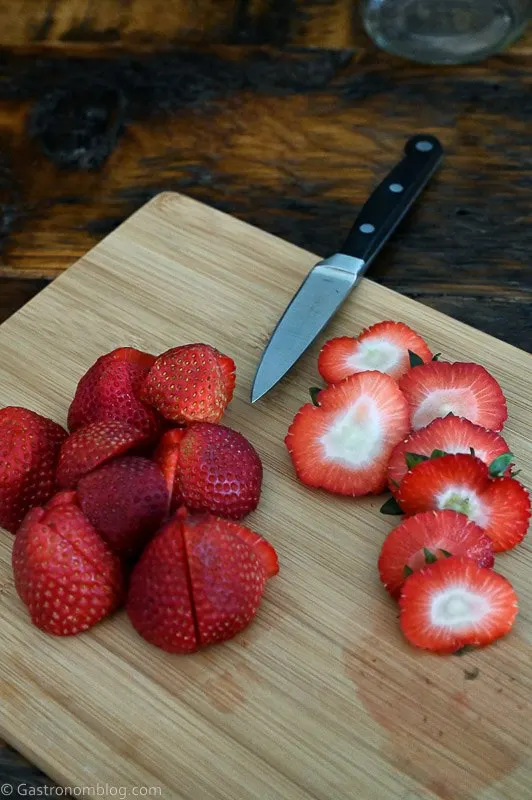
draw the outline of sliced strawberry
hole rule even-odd
[[[384,542],[379,558],[378,565],[381,581],[393,597],[397,597],[408,575],[439,559],[458,555],[472,558],[479,566],[492,567],[494,563],[493,547],[492,542],[482,529],[463,514],[450,510],[422,512],[408,518],[388,534]]]
[[[411,515],[434,509],[451,509],[465,514],[482,528],[492,541],[495,552],[511,549],[521,542],[527,532],[530,516],[530,501],[526,489],[514,478],[490,478],[488,467],[479,459],[470,455],[456,454],[422,462],[409,471],[403,480],[397,493],[397,500],[404,513]]]
[[[114,460],[85,475],[80,479],[77,492],[81,509],[98,532],[118,554],[128,557],[135,556],[162,524],[168,509],[168,494],[164,478],[159,467],[148,459],[135,456],[127,456]]]
[[[393,447],[404,438],[409,428],[409,415],[406,401],[394,380],[387,375],[376,371],[367,371],[352,376],[321,391],[317,398],[319,406],[308,404],[302,407],[291,424],[285,441],[299,478],[305,484],[339,494],[355,496],[382,492],[386,485],[386,468]]]
[[[20,407],[7,407],[0,410],[0,525],[10,532],[15,533],[29,509],[43,504],[51,497],[56,487],[55,473],[61,445],[67,437],[66,431],[53,421],[30,410]]]
[[[480,567],[470,558],[454,557],[439,561],[411,575],[405,582],[400,599],[400,623],[403,633],[410,643],[417,647],[441,653],[454,652],[466,646],[484,646],[507,634],[513,626],[518,610],[518,602],[516,594],[510,583],[502,576],[490,569]]]
[[[106,421],[93,423],[71,434],[62,446],[57,469],[57,482],[61,488],[76,488],[80,478],[111,459],[141,445],[146,442],[148,436],[140,430],[126,423],[115,421]]]
[[[162,420],[155,410],[142,402],[140,398],[141,387],[145,378],[155,361],[155,356],[129,347],[123,347],[101,356],[80,380],[68,413],[68,426],[72,432],[95,422],[108,421],[117,421],[127,423],[142,430],[146,435],[157,436],[162,427]]]
[[[211,346],[203,344],[191,344],[170,349],[158,357],[143,383],[141,398],[159,411],[166,419],[179,423],[187,423],[196,421],[219,422],[233,394],[235,365],[230,358],[221,354]]]
[[[123,598],[123,577],[121,564],[76,505],[65,503],[58,505],[51,503],[48,508],[34,508],[26,516],[15,538],[12,559],[16,590],[29,611],[33,623],[45,632],[60,636],[73,635],[90,628],[117,608]]]
[[[416,430],[426,426],[436,418],[445,417],[449,414],[465,418],[476,424],[495,431],[501,431],[508,415],[505,398],[499,384],[484,367],[473,363],[451,363],[435,361],[410,370],[404,375],[399,384],[409,403],[412,423],[412,428]]]
[[[167,487],[169,508],[176,508],[181,502],[178,480],[179,470],[180,445],[187,432],[187,428],[175,428],[168,431],[162,436],[153,458],[161,470]]]
[[[367,328],[357,337],[341,337],[330,340],[323,346],[318,359],[318,369],[324,380],[329,383],[337,383],[350,375],[364,371],[375,370],[386,373],[397,380],[410,370],[410,358],[409,351],[416,354],[422,362],[431,362],[432,354],[425,341],[413,330],[402,322],[384,321]]]
[[[429,425],[412,433],[402,442],[395,447],[391,455],[388,467],[388,482],[392,492],[396,493],[398,487],[408,470],[406,454],[410,453],[428,457],[437,449],[449,454],[461,453],[470,454],[472,449],[476,456],[489,466],[501,455],[509,452],[509,448],[505,440],[499,434],[475,424],[466,419],[455,416],[447,416],[432,421]]]

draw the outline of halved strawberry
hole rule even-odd
[[[424,512],[408,518],[389,533],[383,544],[378,562],[378,567],[381,581],[390,593],[396,597],[408,576],[414,572],[440,559],[458,555],[472,558],[479,566],[492,567],[494,563],[493,547],[492,542],[482,529],[463,514],[450,510]]]
[[[411,433],[406,439],[395,447],[392,453],[388,467],[388,481],[391,491],[395,494],[399,485],[408,470],[406,455],[408,453],[429,457],[436,449],[449,454],[462,453],[471,454],[471,448],[475,455],[489,466],[501,455],[510,452],[507,443],[499,434],[475,424],[466,419],[455,416],[447,416],[434,420],[427,426]]]
[[[382,492],[386,485],[386,469],[391,450],[406,434],[409,428],[409,419],[407,403],[395,381],[387,375],[376,371],[366,371],[352,376],[319,392],[317,399],[319,406],[307,404],[301,408],[292,422],[285,440],[299,479],[305,484],[339,494],[355,496]]]
[[[207,344],[191,344],[170,349],[158,357],[143,383],[141,399],[155,408],[167,419],[179,423],[187,423],[195,421],[219,422],[232,398],[235,384],[235,366],[232,360]]]
[[[501,431],[508,416],[505,398],[500,386],[493,376],[482,366],[472,363],[451,363],[435,361],[417,367],[406,373],[399,384],[409,403],[411,415],[412,428],[416,430],[426,426],[436,418],[451,414],[465,418],[476,424],[495,431]]]
[[[130,347],[123,347],[114,350],[100,357],[80,380],[68,413],[68,425],[71,432],[95,422],[115,420],[129,424],[140,429],[148,435],[156,436],[162,428],[162,420],[155,410],[142,402],[140,398],[141,385],[155,361],[155,356]]]
[[[431,362],[432,354],[425,341],[414,331],[402,322],[384,321],[367,328],[357,337],[338,337],[327,342],[320,352],[318,360],[318,370],[325,381],[329,383],[337,383],[350,375],[364,371],[375,370],[386,373],[397,380],[410,369],[410,358],[409,351],[416,354],[423,362]]]
[[[57,482],[61,488],[70,488],[75,489],[80,478],[111,459],[143,444],[147,439],[147,435],[140,430],[126,423],[115,421],[105,421],[93,423],[72,433],[64,443],[61,449],[57,470]]]
[[[402,631],[410,643],[417,647],[441,653],[455,652],[465,646],[484,646],[507,634],[513,626],[518,610],[517,596],[511,585],[504,577],[490,569],[479,567],[471,558],[453,557],[435,563],[413,574],[406,580],[400,599],[400,623]]]
[[[434,509],[451,509],[465,514],[482,528],[492,541],[495,552],[507,550],[516,546],[526,536],[530,517],[530,501],[527,490],[516,480],[508,477],[491,478],[486,464],[472,455],[456,454],[425,461],[414,467],[404,478],[397,493],[397,500],[404,513],[411,515]]]

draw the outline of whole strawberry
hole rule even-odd
[[[231,358],[220,353],[211,346],[203,344],[191,344],[173,348],[159,356],[150,370],[144,382],[141,395],[142,400],[156,408],[166,419],[182,424],[196,421],[219,422],[232,398],[235,384],[235,365]]]
[[[191,510],[206,510],[224,517],[240,519],[256,508],[260,498],[262,479],[262,464],[257,452],[243,435],[225,426],[208,423],[193,423],[187,429],[170,431],[163,436],[155,458],[163,469],[172,497],[172,508],[182,503]]]
[[[162,421],[154,409],[144,404],[140,399],[141,386],[150,369],[155,361],[155,357],[131,347],[123,347],[115,350],[100,357],[80,380],[68,413],[68,425],[70,430],[74,431],[95,422],[117,421],[130,424],[149,436],[154,437],[160,432]]]
[[[86,475],[79,481],[77,494],[80,506],[88,519],[98,532],[109,544],[114,551],[123,556],[132,556],[138,553],[163,522],[168,508],[168,491],[160,468],[154,463],[146,458],[127,456],[108,463]]]
[[[56,466],[61,445],[67,436],[66,431],[53,421],[25,408],[15,407],[7,407],[0,410],[0,525],[14,534],[28,510],[47,501],[54,491]]]
[[[235,523],[205,514],[192,516],[181,510],[149,543],[132,573],[127,602],[127,610],[132,623],[141,636],[151,643],[173,653],[190,653],[201,647],[232,638],[252,621],[260,604],[267,578],[278,571],[277,557],[273,548],[259,535]]]
[[[21,599],[27,607],[33,623],[45,632],[61,636],[72,635],[88,629],[112,612],[119,604],[123,596],[123,576],[120,562],[74,503],[63,502],[64,497],[57,506],[52,499],[49,508],[35,507],[26,516],[15,539],[12,556],[12,562],[16,589]]]

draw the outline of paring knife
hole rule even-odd
[[[405,147],[405,155],[371,195],[363,207],[341,250],[321,261],[311,270],[279,321],[264,351],[254,379],[250,402],[255,402],[276,385],[318,336],[351,292],[358,284],[373,260],[406,214],[443,160],[443,148],[437,138],[426,135],[417,135],[408,140]]]

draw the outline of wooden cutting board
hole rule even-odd
[[[143,208],[0,328],[0,403],[25,405],[62,422],[79,377],[101,353],[128,343],[157,353],[179,343],[206,341],[234,356],[238,371],[237,393],[225,420],[250,438],[264,459],[265,472],[262,504],[248,522],[272,541],[280,554],[281,574],[271,582],[256,622],[232,642],[192,656],[169,656],[137,638],[123,613],[74,639],[53,639],[32,628],[13,588],[10,565],[11,536],[0,531],[0,734],[60,783],[75,787],[104,787],[107,796],[140,787],[160,787],[162,798],[299,799],[446,800],[530,798],[532,775],[532,595],[530,543],[498,559],[498,568],[513,581],[521,600],[521,615],[511,636],[486,651],[444,658],[417,652],[401,640],[395,608],[379,585],[375,564],[383,536],[398,520],[379,515],[380,498],[350,501],[307,489],[296,482],[283,441],[289,422],[317,380],[316,359],[321,339],[278,387],[254,408],[247,402],[253,373],[270,331],[316,257],[285,242],[182,196],[163,193]],[[509,400],[510,418],[505,432],[528,485],[532,485],[532,357],[366,280],[330,326],[326,336],[349,333],[387,317],[409,322],[450,360],[479,360],[500,380]]]

